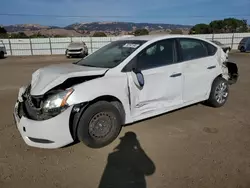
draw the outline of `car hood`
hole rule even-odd
[[[59,64],[57,65],[53,65],[42,68],[39,69],[32,74],[31,87],[30,95],[37,96],[45,94],[46,92],[59,85],[69,78],[78,77],[97,76],[105,74],[108,69],[109,68],[100,68],[83,66],[72,64]]]
[[[68,49],[79,49],[84,48],[83,44],[73,43],[71,43],[68,47]]]

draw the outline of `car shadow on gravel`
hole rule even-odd
[[[140,145],[136,135],[134,132],[127,132],[124,137],[120,138],[120,142],[118,146],[114,148],[114,151],[108,155],[107,164],[104,171],[101,179],[98,188],[146,188],[146,181],[145,176],[149,176],[155,173],[156,168],[154,163],[147,155]]]

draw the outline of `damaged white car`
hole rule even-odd
[[[30,146],[44,148],[59,148],[67,145],[78,139],[91,148],[98,148],[106,146],[117,138],[123,125],[128,124],[164,113],[192,104],[202,102],[214,107],[222,107],[229,97],[229,85],[236,83],[238,76],[238,69],[236,64],[228,61],[227,54],[221,49],[208,40],[182,35],[152,36],[144,36],[127,38],[112,42],[92,54],[73,64],[54,65],[42,68],[33,73],[30,85],[21,88],[14,109],[14,116],[18,129],[26,143]]]

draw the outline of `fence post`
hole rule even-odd
[[[49,36],[49,41],[50,49],[50,53],[52,56],[52,49],[51,38]]]
[[[90,37],[90,43],[91,53],[93,53],[93,46],[92,41],[92,37]]]
[[[11,42],[10,39],[8,39],[10,51],[10,55],[13,55]]]
[[[234,39],[234,34],[233,32],[231,43],[231,49],[233,49]]]
[[[70,38],[71,40],[71,44],[73,41],[72,36]]]
[[[214,39],[214,32],[212,35],[212,42]]]
[[[33,49],[31,39],[30,37],[29,39],[31,52],[32,57],[33,55]]]

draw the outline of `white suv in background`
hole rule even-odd
[[[15,121],[24,141],[31,146],[45,148],[57,148],[65,146],[77,140],[81,141],[91,148],[99,148],[107,145],[117,138],[123,125],[135,122],[196,103],[203,102],[213,107],[220,107],[224,105],[228,98],[230,84],[236,83],[238,76],[237,64],[228,61],[226,53],[220,47],[207,40],[183,35],[151,36],[144,36],[127,38],[115,41],[101,48],[90,55],[73,64],[67,64],[53,65],[42,68],[33,73],[30,85],[20,88],[17,101],[14,110]]]
[[[85,43],[86,42],[71,42],[68,46],[66,50],[65,54],[68,58],[75,57],[75,56],[82,57],[82,58],[88,55],[88,49]]]

